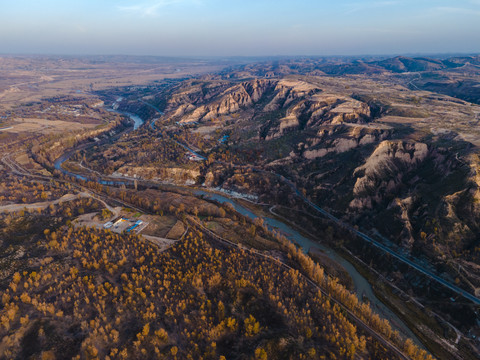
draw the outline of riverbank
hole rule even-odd
[[[346,270],[352,280],[355,291],[359,300],[363,301],[367,298],[372,307],[377,313],[391,322],[393,328],[401,333],[406,337],[410,337],[419,345],[423,347],[422,343],[401,319],[379,299],[376,296],[368,280],[359,273],[353,264],[344,258],[333,249],[320,242],[311,240],[302,234],[294,228],[296,224],[292,224],[294,227],[287,225],[288,220],[282,218],[278,220],[268,216],[262,216],[264,222],[271,230],[278,231],[288,239],[301,247],[304,252],[308,253],[311,248],[320,249],[323,254]],[[241,205],[235,200],[222,195],[204,190],[195,190],[194,193],[203,197],[209,199],[223,203],[230,203],[235,209],[239,213],[253,220],[259,216],[254,212]]]

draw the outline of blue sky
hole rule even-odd
[[[480,0],[291,0],[136,0],[0,0],[0,53],[81,54],[118,54],[176,56],[299,55],[330,55],[480,52]]]

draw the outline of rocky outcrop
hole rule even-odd
[[[335,139],[329,148],[321,148],[312,150],[308,150],[303,153],[303,157],[307,159],[313,159],[324,156],[331,152],[340,153],[350,150],[360,145],[357,139],[339,138]]]
[[[215,176],[213,172],[209,171],[205,176],[205,180],[203,185],[207,186],[205,187],[210,187],[214,186],[215,182]]]
[[[363,124],[371,120],[371,113],[369,105],[361,101],[356,100],[350,97],[338,96],[332,96],[318,95],[313,98],[311,107],[312,111],[307,124],[309,128],[327,124],[331,124],[336,125],[344,123],[348,123]]]
[[[191,111],[195,110],[195,106],[189,103],[188,104],[184,104],[179,106],[175,111],[173,114],[174,117],[179,117],[183,116],[187,113],[191,112]]]
[[[296,100],[311,96],[316,93],[320,91],[320,89],[312,85],[305,82],[299,81],[281,80],[276,86],[274,90],[275,95],[273,99],[264,109],[266,111],[275,111],[281,108],[285,108],[286,107]]]
[[[416,168],[419,164],[425,160],[429,153],[428,147],[425,143],[394,141],[382,141],[363,166],[358,167],[353,174],[358,177],[353,190],[354,195],[360,195],[375,189],[379,191],[380,189],[392,191],[402,180],[403,173],[410,171]]]
[[[315,90],[311,90],[309,95],[305,95],[305,91],[295,91],[292,88],[284,103],[280,107],[279,96],[282,92],[277,94],[273,101],[264,108],[270,111],[289,105],[286,110],[286,116],[271,124],[266,139],[267,140],[280,137],[287,131],[298,129],[317,129],[326,125],[340,125],[344,123],[361,124],[367,123],[371,118],[371,113],[369,105],[363,102],[348,97],[324,94],[315,94]],[[291,94],[303,94],[298,98]]]
[[[431,154],[427,145],[423,143],[398,141],[384,141],[379,144],[375,150],[362,166],[356,168],[353,175],[357,177],[353,190],[354,199],[350,202],[350,208],[354,209],[365,208],[371,208],[376,204],[380,203],[384,200],[386,196],[390,197],[394,196],[399,189],[403,185],[405,176],[418,168]],[[410,179],[411,185],[415,182],[415,178]],[[397,204],[401,209],[405,207],[401,204]]]
[[[390,130],[373,129],[362,127],[351,127],[347,128],[338,126],[336,127],[324,128],[319,131],[317,137],[309,139],[308,143],[304,145],[302,156],[307,159],[311,160],[317,158],[322,157],[330,153],[342,153],[353,149],[384,140],[390,134]],[[350,131],[345,132],[346,128]]]
[[[200,98],[196,100],[197,106],[189,102],[178,106],[175,111],[173,116],[182,116],[184,117],[179,121],[183,123],[196,122],[203,120],[207,121],[222,116],[238,112],[240,109],[249,107],[260,100],[266,92],[274,86],[277,82],[263,79],[261,80],[257,79],[230,87],[217,94],[214,99]],[[205,100],[213,100],[208,102]]]
[[[166,112],[174,111],[179,107],[183,105],[191,105],[195,106],[211,101],[220,93],[231,86],[230,82],[216,81],[202,81],[196,80],[194,81],[188,81],[183,84],[183,86],[169,97]]]
[[[262,109],[263,114],[271,113],[269,124],[262,124],[262,136],[267,140],[280,137],[286,132],[297,129],[312,128],[318,128],[327,124],[338,125],[344,123],[366,123],[371,117],[369,104],[347,96],[335,94],[323,94],[321,89],[314,85],[300,80],[283,79],[279,81],[267,79],[258,79],[240,83],[233,86],[225,86],[226,82],[220,81],[211,83],[207,81],[196,83],[183,91],[179,91],[172,96],[167,107],[167,112],[181,123],[190,123],[213,120],[236,113],[244,109],[248,111],[253,109],[253,105],[264,99],[267,93],[270,100]]]
[[[472,189],[473,195],[474,200],[475,198],[475,207],[476,212],[480,214],[480,156],[478,155],[472,155],[469,160],[469,163],[471,171],[472,176],[472,180],[475,185],[476,186]]]
[[[371,113],[369,105],[363,102],[349,98],[331,110],[330,111],[334,116],[332,120],[332,124],[336,124],[345,122],[352,123],[362,123],[371,118]]]
[[[283,118],[279,120],[279,123],[278,132],[269,138],[271,138],[276,137],[283,133],[287,130],[291,128],[296,128],[300,125],[299,121],[297,117],[293,115],[289,115],[289,116]]]
[[[397,198],[391,205],[393,207],[398,207],[400,215],[400,220],[403,226],[400,236],[405,247],[410,249],[414,242],[414,231],[409,214],[412,208],[414,201],[412,197],[408,197],[404,199]]]
[[[252,81],[244,83],[243,82],[243,86],[247,92],[250,96],[253,102],[257,102],[262,98],[266,91],[273,87],[276,83],[275,81],[265,80],[259,80],[257,79]]]

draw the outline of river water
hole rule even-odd
[[[315,247],[323,251],[325,255],[345,268],[353,280],[355,292],[360,300],[367,297],[373,310],[379,314],[380,316],[389,320],[393,329],[398,331],[405,336],[409,337],[419,346],[423,347],[420,341],[399,317],[376,297],[370,284],[356,269],[352,264],[326,245],[313,241],[301,235],[300,233],[281,221],[268,217],[263,217],[264,222],[270,229],[277,230],[281,233],[288,239],[302,248],[304,252],[308,252],[310,248]],[[104,180],[94,176],[88,177],[73,173],[63,168],[62,164],[72,156],[75,151],[69,151],[56,160],[54,164],[55,168],[67,175],[85,181],[94,181],[103,185],[131,185],[132,181],[127,180],[121,181],[114,181]],[[219,194],[201,190],[195,190],[193,194],[222,203],[230,203],[239,213],[252,219],[258,218],[254,213],[238,203],[234,199],[223,196]],[[138,128],[144,123],[142,119],[136,115],[111,109],[111,111],[130,117],[134,124],[134,130]]]
[[[122,115],[125,115],[129,117],[133,120],[134,124],[134,130],[138,129],[144,122],[140,117],[134,114],[129,113],[125,112],[121,112]]]
[[[419,340],[400,318],[376,297],[370,284],[356,269],[351,263],[342,257],[335,251],[327,246],[309,239],[300,234],[299,232],[282,222],[269,217],[263,217],[264,223],[272,230],[277,230],[288,239],[301,247],[304,252],[308,252],[310,248],[314,247],[320,249],[329,258],[344,267],[351,277],[353,281],[357,297],[362,301],[364,296],[367,297],[373,310],[378,313],[381,317],[389,319],[393,329],[397,330],[405,336],[412,338],[419,346],[423,346]],[[229,203],[241,214],[248,217],[253,220],[258,217],[253,212],[239,204],[233,199],[225,197],[219,194],[201,190],[196,190],[194,193],[207,199],[218,201],[220,203]]]

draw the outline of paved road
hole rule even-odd
[[[7,167],[9,168],[11,172],[18,175],[22,175],[27,176],[31,174],[27,171],[28,170],[23,169],[20,165],[13,160],[12,161],[11,156],[19,153],[19,151],[15,151],[17,152],[9,153],[5,153],[2,157],[0,161]]]
[[[414,78],[410,81],[409,81],[407,85],[410,85],[416,90],[422,91],[421,90],[417,85],[413,83],[416,79],[417,80],[421,79],[421,75],[416,75],[418,76]]]
[[[207,158],[201,155],[190,148],[186,145],[182,143],[175,140],[174,140],[177,144],[181,146],[189,152],[194,155],[201,159],[206,160]],[[220,161],[215,161],[218,162]]]

